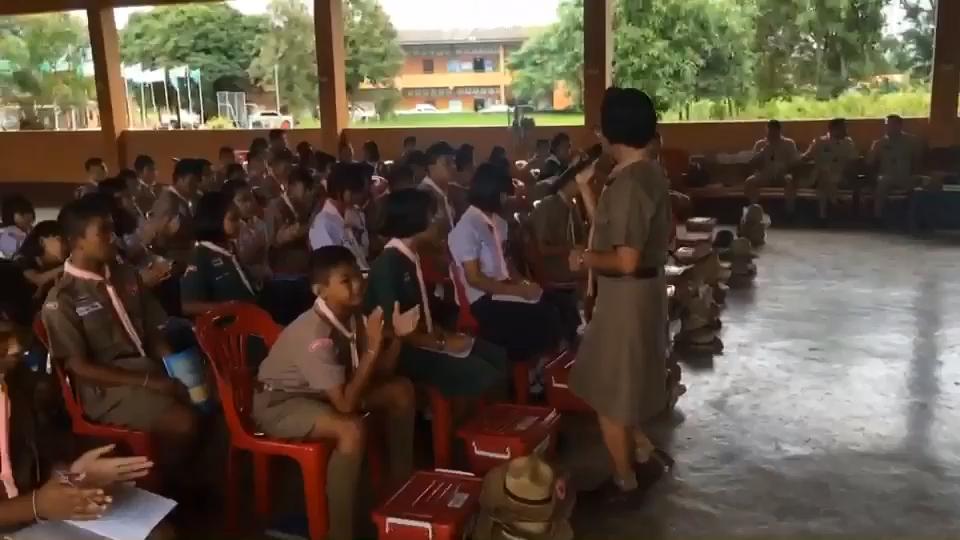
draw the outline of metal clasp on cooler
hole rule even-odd
[[[391,529],[391,525],[424,529],[428,532],[428,536],[429,540],[433,540],[433,531],[432,524],[426,522],[401,518],[387,517],[385,524],[385,531],[388,535]]]
[[[512,457],[511,449],[508,447],[505,448],[506,452],[505,453],[501,453],[493,451],[481,450],[477,445],[475,441],[472,442],[473,453],[478,456],[483,457],[494,459],[503,460],[510,460]]]

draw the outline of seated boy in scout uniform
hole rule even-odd
[[[916,136],[903,131],[903,119],[897,115],[889,115],[886,120],[886,134],[872,144],[867,160],[869,165],[877,171],[877,185],[874,197],[874,218],[878,220],[882,219],[886,200],[892,191],[909,191],[925,183],[924,179],[916,175],[921,155],[921,145]]]
[[[782,126],[778,120],[770,120],[767,125],[767,133],[766,137],[757,141],[753,149],[754,155],[751,161],[751,165],[756,168],[756,172],[747,179],[744,186],[745,192],[751,204],[760,204],[760,188],[773,185],[781,185],[785,187],[786,209],[789,215],[794,214],[797,189],[796,181],[791,173],[791,169],[797,162],[799,155],[796,144],[793,140],[782,136]]]
[[[363,322],[360,316],[363,298],[363,280],[353,254],[344,246],[326,246],[315,251],[311,258],[311,283],[318,298],[313,307],[284,329],[259,368],[258,378],[263,388],[254,394],[253,416],[259,429],[273,438],[301,440],[335,440],[337,446],[330,459],[327,479],[328,513],[332,518],[328,538],[332,540],[353,540],[353,514],[356,489],[365,448],[366,413],[374,413],[374,418],[385,420],[388,440],[390,479],[398,484],[406,480],[412,470],[413,437],[415,402],[413,387],[409,381],[393,374],[402,341],[386,339],[382,309],[378,308]],[[401,313],[395,306],[390,326],[394,335],[401,337],[413,332],[419,321],[419,309]]]
[[[197,205],[195,228],[197,243],[181,281],[181,298],[184,315],[194,317],[216,308],[219,304],[232,301],[255,303],[258,289],[257,283],[242,263],[232,247],[241,227],[239,210],[227,192],[215,192],[203,195]]]
[[[240,180],[232,180],[224,184],[222,191],[232,203],[238,211],[240,219],[239,229],[234,241],[240,263],[248,270],[256,282],[261,283],[271,274],[268,256],[270,244],[267,224],[260,216],[262,207],[255,197],[247,182]]]
[[[570,271],[568,259],[570,250],[587,245],[587,226],[575,199],[579,189],[575,179],[575,170],[570,168],[557,178],[551,187],[552,193],[540,201],[531,214],[531,221],[539,252],[543,262],[545,278],[552,283],[576,284],[586,276]]]
[[[267,237],[271,252],[271,258],[279,259],[295,258],[295,261],[284,261],[287,268],[295,268],[297,274],[306,275],[309,257],[309,247],[307,237],[308,227],[315,201],[315,178],[307,169],[297,168],[290,174],[287,190],[279,197],[268,202],[265,211],[265,220]]]
[[[128,186],[130,192],[133,196],[135,205],[138,212],[141,217],[145,217],[147,213],[151,210],[156,201],[157,195],[157,187],[156,182],[157,176],[155,163],[152,157],[148,155],[138,155],[134,162],[134,168],[136,175],[136,179],[130,182]]]
[[[134,268],[116,263],[113,226],[109,209],[100,197],[93,195],[72,202],[61,210],[59,218],[70,255],[64,265],[64,274],[50,291],[42,311],[42,320],[49,334],[51,357],[73,375],[78,395],[86,416],[95,422],[150,432],[158,439],[159,464],[169,473],[184,470],[179,466],[196,437],[198,418],[181,383],[167,376],[161,359],[171,351],[161,332],[168,318],[151,294],[144,288]]]
[[[819,219],[826,220],[829,205],[837,202],[840,186],[844,179],[848,178],[851,171],[851,167],[859,156],[854,142],[847,134],[846,120],[842,118],[837,118],[830,121],[828,128],[828,134],[815,139],[801,158],[802,161],[812,161],[814,165],[813,178],[817,187],[819,206]]]
[[[154,240],[154,246],[159,254],[173,261],[179,266],[178,271],[182,272],[187,263],[194,244],[193,217],[193,204],[198,192],[202,171],[202,164],[197,160],[188,158],[179,160],[175,166],[171,185],[165,187],[159,194],[148,219],[168,222],[175,221],[179,226],[169,229],[175,231],[170,235],[161,235]]]
[[[108,174],[108,169],[103,159],[98,157],[92,157],[85,160],[84,167],[86,175],[86,183],[75,190],[75,197],[79,198],[87,194],[95,192],[100,181],[104,180]]]

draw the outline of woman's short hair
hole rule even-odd
[[[502,206],[501,195],[510,192],[511,179],[508,174],[499,166],[489,163],[484,163],[476,168],[468,194],[468,202],[472,205],[485,212],[499,212]]]
[[[59,223],[55,220],[45,220],[36,224],[29,234],[26,237],[18,250],[17,255],[33,259],[43,255],[43,245],[42,240],[46,238],[57,237],[62,237],[62,229]]]
[[[602,102],[601,119],[601,129],[604,136],[611,144],[620,144],[636,148],[643,148],[652,140],[657,130],[657,114],[652,99],[645,93],[637,89],[612,87],[607,89]]]
[[[14,193],[6,196],[0,202],[0,214],[2,214],[2,226],[10,226],[14,225],[14,218],[15,214],[35,214],[35,210],[30,200],[18,193]]]
[[[224,192],[215,192],[205,193],[199,200],[196,207],[194,220],[195,234],[197,241],[205,241],[215,243],[221,243],[227,240],[223,225],[226,216],[233,204],[233,197]]]
[[[386,195],[379,234],[388,238],[409,238],[426,230],[436,211],[436,201],[430,193],[419,189],[403,189]]]
[[[366,155],[371,161],[378,162],[380,161],[380,153],[379,148],[376,142],[372,140],[367,140],[363,145],[363,149]]]
[[[456,150],[455,159],[455,164],[457,172],[461,172],[465,170],[474,163],[474,146],[470,144],[464,143]]]
[[[363,163],[351,162],[338,162],[333,167],[327,182],[327,192],[330,197],[335,198],[339,198],[344,192],[359,193],[366,192],[368,175],[367,170],[369,166]]]

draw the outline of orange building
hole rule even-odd
[[[399,41],[406,54],[405,62],[400,74],[395,78],[394,85],[402,97],[397,109],[412,109],[421,104],[433,105],[438,109],[453,112],[474,112],[493,105],[505,104],[510,97],[511,73],[506,69],[509,55],[520,48],[523,42],[540,29],[526,27],[503,27],[499,28],[462,30],[415,30],[399,31]]]

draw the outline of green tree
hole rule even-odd
[[[38,125],[37,118],[40,106],[53,105],[62,109],[71,107],[84,108],[90,100],[95,99],[94,83],[91,77],[84,75],[83,68],[89,57],[89,38],[85,20],[67,13],[0,17],[0,101],[18,103],[26,125]]]
[[[397,33],[389,18],[377,0],[349,0],[344,7],[344,32],[346,56],[345,64],[347,91],[352,93],[365,81],[374,84],[390,86],[403,65],[404,53],[398,42]]]
[[[317,75],[314,21],[303,0],[271,0],[268,8],[269,28],[256,42],[259,52],[250,69],[250,74],[264,90],[273,91],[276,77],[279,81],[281,101],[286,103],[291,113],[299,117],[312,115],[317,101]],[[386,14],[375,0],[348,0],[344,7],[344,38],[345,42],[347,91],[352,92],[363,82],[390,85],[402,66],[403,52],[398,43],[396,31]]]
[[[200,69],[206,111],[212,114],[216,111],[215,89],[245,87],[248,83],[247,71],[257,51],[255,40],[265,27],[265,19],[261,16],[246,16],[225,4],[189,4],[187,5],[164,6],[132,14],[121,34],[121,54],[125,64],[142,64],[145,69],[172,68],[187,64],[192,69]]]
[[[904,12],[907,28],[903,32],[901,36],[904,51],[910,72],[923,80],[927,80],[931,77],[934,45],[934,38],[936,22],[936,0],[900,0],[900,4]]]
[[[863,79],[885,71],[888,67],[884,57],[884,8],[890,0],[757,0],[755,24],[756,32],[754,48],[758,53],[757,88],[759,99],[763,101],[798,93],[812,94],[822,99],[836,97]]]
[[[512,89],[515,96],[522,102],[536,103],[551,96],[556,82],[561,80],[577,104],[582,105],[584,37],[583,24],[583,0],[564,0],[558,7],[558,21],[526,41],[520,49],[512,54],[508,60],[508,68],[513,72]]]

